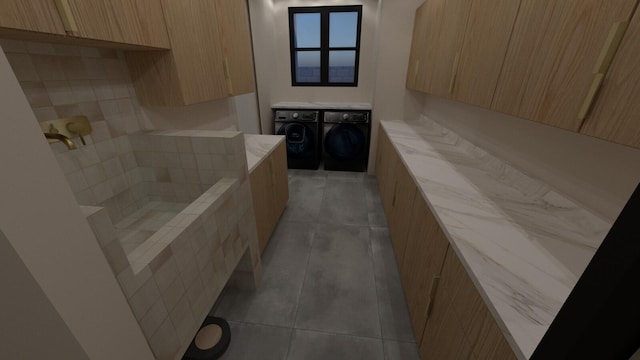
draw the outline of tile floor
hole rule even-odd
[[[415,360],[419,359],[375,177],[360,173],[290,170],[289,175],[290,200],[263,256],[263,280],[258,290],[252,292],[226,289],[211,313],[229,320],[233,341],[222,360],[310,360],[319,359],[346,360]]]

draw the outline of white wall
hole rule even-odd
[[[153,359],[152,354],[115,278],[88,224],[82,214],[52,152],[39,127],[35,117],[4,53],[0,52],[0,107],[2,111],[0,118],[6,134],[0,144],[0,162],[3,166],[0,193],[0,227],[11,245],[59,315],[90,359]],[[2,334],[15,331],[8,323],[2,323],[0,327]],[[12,316],[12,309],[0,308],[4,316]],[[4,296],[11,296],[3,291]]]
[[[255,70],[260,119],[262,133],[267,134],[273,134],[273,117],[271,111],[271,104],[276,102],[272,99],[277,77],[276,66],[278,59],[276,55],[276,33],[273,0],[249,0],[249,7],[252,32],[253,50],[255,62]]]
[[[377,60],[375,68],[375,88],[373,101],[371,146],[370,150],[368,171],[371,175],[375,170],[375,157],[376,159],[378,125],[380,120],[416,119],[419,115],[421,108],[422,96],[408,91],[405,87],[405,81],[409,58],[413,29],[413,25],[416,9],[425,0],[406,0],[402,1],[386,0],[381,0],[378,18],[378,37]]]
[[[258,105],[257,93],[250,93],[248,94],[240,95],[233,98],[236,110],[237,124],[237,130],[250,134],[261,134],[260,113]]]
[[[87,355],[53,307],[50,302],[4,235],[0,229],[0,287],[5,295],[0,297],[0,322],[3,328],[8,330],[2,332],[2,345],[0,349],[0,359],[33,359],[74,360],[89,359]]]
[[[270,56],[275,56],[276,60],[275,69],[277,75],[271,93],[272,103],[283,101],[321,102],[370,103],[373,95],[375,52],[375,38],[378,0],[353,0],[349,1],[331,0],[273,0],[273,19],[276,35],[276,48],[271,50]],[[291,86],[291,67],[288,7],[303,6],[326,6],[329,5],[363,5],[359,70],[359,79],[357,87],[295,87]]]
[[[519,118],[459,103],[442,98],[425,95],[424,114],[441,123],[476,144],[511,163],[523,171],[541,180],[562,193],[607,218],[611,220],[616,218],[640,180],[640,150],[604,141]]]

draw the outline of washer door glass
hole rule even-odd
[[[304,158],[314,154],[315,152],[315,142],[314,137],[315,135],[312,129],[307,125],[300,123],[287,123],[279,128],[278,135],[285,135],[287,152],[288,156],[295,158]]]
[[[354,160],[360,157],[366,149],[366,138],[362,131],[352,124],[338,124],[334,126],[326,133],[324,142],[325,150],[331,157],[337,160],[344,161]]]

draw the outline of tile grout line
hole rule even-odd
[[[378,280],[376,276],[376,265],[374,260],[373,249],[373,244],[372,237],[371,226],[368,227],[369,233],[369,243],[370,255],[373,271],[374,283],[376,295],[376,301],[378,316],[378,321],[380,328],[380,340],[382,344],[382,358],[387,359],[385,351],[385,347],[384,340],[382,318],[380,308],[380,302],[378,288]]]
[[[309,250],[307,255],[307,259],[303,281],[297,298],[293,320],[286,354],[284,360],[288,359],[291,350],[294,333],[296,329],[295,327],[299,310],[299,306],[306,281],[308,273],[312,250],[315,242],[316,235],[319,225],[317,221],[310,240],[310,245]],[[325,200],[326,190],[326,183],[327,181],[325,177],[322,198],[318,211],[320,211]]]

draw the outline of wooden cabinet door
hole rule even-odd
[[[428,42],[424,60],[425,66],[431,67],[430,71],[432,75],[430,81],[427,81],[427,92],[439,96],[450,97],[450,87],[457,58],[459,57],[463,42],[467,23],[471,7],[471,0],[430,0],[427,2],[433,2],[433,7],[429,7],[427,21],[433,21],[438,27],[431,30],[433,36],[429,38],[433,40]]]
[[[422,196],[418,195],[415,200],[411,217],[404,258],[401,264],[400,270],[402,281],[415,335],[419,345],[422,338],[427,320],[427,307],[430,301],[430,291],[436,290],[434,280],[440,273],[448,246],[448,241],[440,229],[439,225]]]
[[[381,198],[385,212],[386,219],[391,219],[392,202],[395,189],[396,179],[397,175],[396,170],[400,160],[383,127],[379,127],[377,158],[376,174],[380,191]]]
[[[0,28],[6,28],[20,30],[24,30],[62,35],[66,33],[60,16],[53,0],[33,0],[29,1],[21,0],[2,0],[0,3]]]
[[[169,42],[163,16],[160,0],[138,0],[134,1],[124,0],[69,0],[70,10],[79,30],[71,35],[87,38],[130,44],[149,46],[164,48],[169,48]]]
[[[108,0],[116,17],[118,26],[120,27],[125,43],[142,45],[168,49],[170,45],[161,4],[159,0]]]
[[[402,265],[407,241],[412,213],[414,209],[414,201],[417,197],[421,196],[410,174],[402,162],[400,161],[397,167],[397,177],[396,184],[392,201],[392,209],[388,224],[398,267]]]
[[[636,4],[637,0],[567,0],[563,1],[543,0],[522,0],[522,4],[513,32],[491,109],[574,131],[578,131],[583,121],[578,116],[594,78],[594,68],[613,24],[630,18]]]
[[[452,97],[456,100],[473,105],[490,108],[506,52],[508,47],[512,29],[518,12],[520,0],[474,0],[471,9],[465,32],[464,40],[459,60],[458,68],[454,70],[455,74]]]
[[[410,89],[421,91],[426,91],[418,83],[418,79],[421,69],[421,65],[424,67],[428,64],[422,64],[421,63],[426,47],[427,38],[431,32],[429,27],[432,23],[427,18],[428,13],[427,12],[429,5],[434,3],[431,1],[427,1],[417,8],[415,15],[411,49],[407,73],[406,82],[406,87]]]
[[[288,182],[288,176],[287,159],[285,142],[280,143],[270,156],[272,159],[273,183],[273,187],[275,195],[274,204],[272,211],[275,216],[273,228],[277,223],[289,199]]]
[[[490,360],[515,360],[516,356],[501,331],[464,267],[454,251],[450,248],[443,266],[440,285],[438,292],[442,291],[448,298],[448,303],[454,313],[468,343],[471,347],[472,352],[477,359]]]
[[[582,129],[581,133],[626,145],[640,147],[640,85],[640,68],[637,63],[640,55],[640,12],[636,12],[633,18],[605,79],[601,90],[590,116],[586,120]]]
[[[236,95],[254,92],[255,88],[252,46],[251,41],[250,26],[246,1],[230,0],[214,0],[218,22],[218,30],[221,36],[221,45],[224,58],[225,70],[225,75],[227,79],[227,91],[229,95]]]

